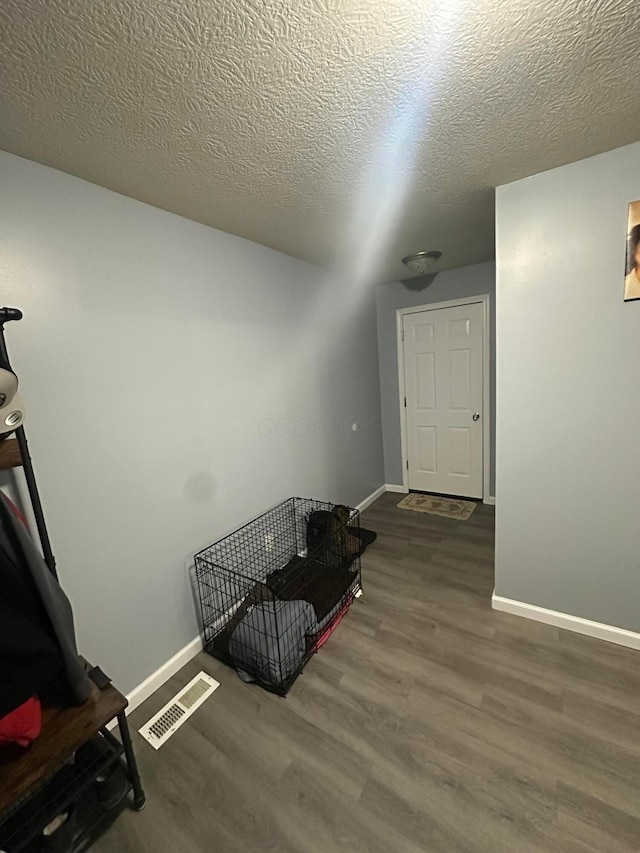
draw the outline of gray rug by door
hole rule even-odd
[[[425,494],[411,493],[405,497],[397,504],[398,508],[419,512],[432,514],[462,521],[468,519],[475,510],[477,503],[473,501],[429,495]]]

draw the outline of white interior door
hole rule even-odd
[[[408,460],[408,483],[410,489],[477,498],[483,497],[483,363],[484,311],[482,302],[424,311],[403,316],[406,421]]]

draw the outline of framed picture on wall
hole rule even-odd
[[[625,301],[640,299],[640,200],[629,203],[628,212],[627,243],[625,277],[624,296]]]

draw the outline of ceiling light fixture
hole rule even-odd
[[[402,258],[402,263],[406,265],[410,271],[418,275],[424,275],[432,272],[435,265],[442,255],[441,251],[421,251]]]

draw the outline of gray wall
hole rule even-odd
[[[623,303],[623,285],[627,203],[640,197],[640,144],[636,144],[501,187],[497,194],[498,410],[496,593],[501,596],[628,629],[640,631],[640,338],[640,302]]]
[[[376,294],[377,306],[378,343],[384,451],[385,483],[402,485],[401,431],[400,422],[396,313],[398,309],[487,294],[491,297],[490,335],[491,339],[491,463],[490,494],[495,496],[495,396],[492,391],[495,386],[495,263],[490,262],[446,271],[438,274],[423,290],[413,290],[400,282],[396,282],[378,286]],[[410,287],[416,287],[431,277],[410,282]]]
[[[292,258],[148,206],[23,159],[0,152],[0,274],[2,303],[22,307],[25,320],[8,328],[8,345],[27,405],[27,429],[62,583],[73,601],[82,653],[102,666],[127,692],[198,634],[187,568],[192,553],[280,500],[295,494],[356,504],[383,483],[383,470],[374,294]]]

